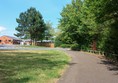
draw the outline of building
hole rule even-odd
[[[32,41],[31,39],[22,39],[22,43],[21,41],[20,45],[31,45]]]
[[[1,36],[0,39],[0,45],[9,45],[20,44],[20,42],[23,41],[19,39],[14,37],[8,36]]]

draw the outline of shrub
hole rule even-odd
[[[64,48],[70,48],[71,46],[71,44],[62,44],[61,47]]]
[[[54,42],[55,46],[55,47],[59,47],[62,43],[61,41],[56,41]]]
[[[79,44],[74,44],[71,46],[71,50],[79,51],[80,49],[80,48]]]
[[[86,51],[90,50],[90,47],[83,45],[81,46],[81,50]]]

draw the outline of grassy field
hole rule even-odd
[[[13,50],[15,51],[0,51],[0,83],[55,83],[55,79],[56,81],[60,76],[61,73],[65,67],[68,63],[70,59],[65,53],[58,51],[17,51]]]

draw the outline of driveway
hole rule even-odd
[[[73,51],[64,51],[67,53],[72,57],[72,60],[68,69],[67,70],[59,80],[58,83],[118,83],[118,67],[113,65],[112,63],[104,59],[101,59],[96,56],[88,54],[83,52]]]

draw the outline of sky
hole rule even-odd
[[[4,35],[13,36],[14,36],[14,33],[18,32],[15,29],[18,25],[17,21],[16,23],[16,18],[19,18],[20,13],[23,12],[27,11],[27,9],[29,9],[31,7],[35,7],[37,11],[38,10],[41,13],[45,22],[48,21],[49,21],[54,25],[51,25],[55,28],[56,28],[58,24],[59,18],[61,18],[60,14],[64,6],[67,6],[65,5],[71,3],[71,0],[1,0],[0,3],[0,36]]]

